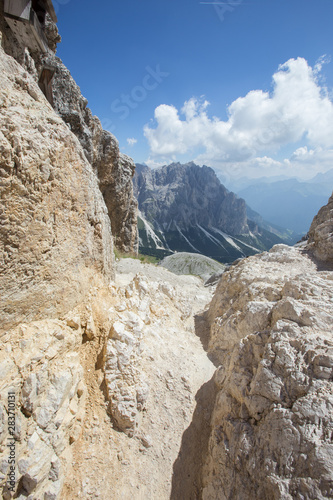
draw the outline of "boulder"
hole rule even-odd
[[[333,263],[333,195],[332,195],[325,206],[322,207],[314,218],[309,230],[308,247],[312,254],[321,261]]]

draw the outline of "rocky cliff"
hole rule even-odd
[[[238,198],[224,187],[218,180],[213,170],[208,167],[200,167],[192,163],[184,164],[176,163],[154,170],[140,166],[134,180],[135,190],[140,206],[149,220],[155,220],[162,228],[171,225],[178,225],[181,230],[186,230],[191,226],[216,227],[232,235],[249,233],[244,200]]]
[[[3,36],[3,47],[6,53],[14,57],[34,80],[38,83],[43,67],[50,68],[53,74],[51,94],[52,104],[55,110],[79,140],[85,155],[98,179],[111,222],[113,238],[116,247],[122,252],[137,253],[138,249],[137,218],[137,202],[133,194],[132,179],[135,169],[135,165],[132,159],[120,153],[118,142],[110,132],[104,130],[99,120],[87,106],[88,102],[82,95],[79,87],[72,77],[70,72],[55,54],[57,46],[61,39],[56,25],[47,13],[44,31],[48,44],[48,51],[44,54],[38,51],[31,51],[16,39],[3,17],[1,15],[0,25]],[[4,1],[0,0],[0,11],[3,12]]]
[[[83,334],[90,338],[98,331],[97,314],[89,299],[92,287],[97,285],[103,290],[114,276],[113,248],[110,222],[97,178],[84,154],[79,141],[48,103],[35,80],[15,59],[5,53],[2,47],[7,45],[9,40],[5,32],[0,49],[0,180],[1,201],[0,212],[0,309],[1,313],[0,372],[0,481],[2,498],[21,497],[50,499],[59,498],[65,477],[66,463],[70,461],[71,453],[69,446],[80,432],[86,392],[79,352]],[[34,61],[27,52],[25,60]],[[76,314],[69,312],[78,307]]]
[[[99,185],[105,201],[110,219],[115,246],[122,252],[127,252],[137,253],[138,249],[137,220],[137,202],[133,194],[132,178],[135,171],[135,165],[132,159],[120,152],[118,142],[110,132],[104,130],[98,118],[92,115],[91,111],[87,106],[87,101],[82,95],[79,87],[71,76],[69,71],[55,54],[50,52],[43,59],[43,63],[55,68],[55,72],[52,83],[54,105],[55,109],[79,140],[85,154],[99,180]],[[49,19],[49,29],[54,37],[55,24]]]
[[[0,221],[0,486],[2,498],[29,498],[49,500],[61,497],[67,469],[72,459],[72,445],[81,435],[87,397],[83,342],[90,348],[89,362],[95,367],[98,355],[104,347],[105,334],[110,328],[110,320],[107,312],[111,305],[110,280],[114,279],[113,237],[120,250],[132,251],[136,249],[136,203],[133,199],[131,179],[134,171],[132,160],[120,154],[115,138],[103,130],[98,120],[86,109],[85,116],[91,117],[93,157],[82,147],[80,134],[72,132],[58,111],[53,109],[40,87],[40,74],[45,65],[42,54],[27,48],[16,35],[23,29],[24,40],[35,44],[38,37],[28,22],[15,19],[16,34],[9,28],[3,16],[4,4],[1,0],[0,31]],[[62,67],[62,81],[65,86],[64,74],[68,76],[69,100],[82,99],[68,71]],[[50,23],[44,26],[51,48],[55,49],[59,37],[55,26]],[[16,3],[7,3],[7,8],[16,8]],[[107,209],[105,200],[112,198]],[[111,221],[115,234],[111,233]]]
[[[253,222],[248,220],[245,201],[237,197],[234,193],[230,192],[221,184],[213,170],[207,166],[199,167],[192,162],[184,165],[176,163],[154,170],[142,165],[138,165],[134,179],[134,191],[139,203],[139,224],[140,246],[143,252],[153,252],[163,254],[163,251],[183,251],[201,253],[222,262],[229,262],[241,257],[253,254],[261,250],[269,248],[275,243],[280,242],[280,238],[266,230],[260,228]]]
[[[1,174],[0,283],[1,330],[22,322],[47,317],[56,317],[75,306],[86,294],[98,273],[109,279],[113,277],[113,252],[110,226],[105,205],[99,189],[97,179],[76,138],[47,102],[35,81],[14,59],[6,55],[1,47],[0,51],[1,109],[0,135],[1,146],[0,167]]]

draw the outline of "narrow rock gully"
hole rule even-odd
[[[109,312],[112,317],[111,337],[104,344],[87,342],[82,345],[81,358],[88,390],[84,429],[79,439],[73,445],[73,469],[65,486],[64,500],[75,498],[122,499],[158,499],[188,500],[200,498],[200,471],[208,443],[211,406],[215,399],[212,378],[215,369],[204,348],[207,343],[204,315],[214,293],[211,287],[205,288],[201,279],[193,276],[177,276],[158,266],[143,263],[135,259],[121,259],[117,264],[116,280],[111,290],[113,301]],[[105,375],[102,369],[102,358],[105,363]]]

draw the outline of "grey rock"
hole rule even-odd
[[[325,262],[333,263],[333,194],[326,205],[320,209],[318,213],[314,218],[309,230],[308,239],[308,248],[313,254],[318,259]]]
[[[200,167],[191,162],[184,165],[176,163],[154,170],[141,166],[137,169],[137,173],[134,178],[134,188],[139,204],[140,210],[143,210],[148,220],[154,220],[159,226],[163,227],[173,224],[177,224],[181,230],[185,230],[190,226],[200,225],[204,227],[215,227],[220,228],[229,234],[235,235],[250,232],[247,223],[245,202],[229,191],[220,183],[213,170],[207,166]]]
[[[185,164],[176,163],[153,170],[146,166],[137,164],[134,179],[134,191],[139,203],[139,227],[140,247],[143,253],[148,253],[153,251],[153,255],[164,256],[174,252],[193,252],[205,255],[221,262],[231,262],[236,258],[255,254],[261,250],[265,250],[282,241],[280,237],[259,227],[255,222],[248,220],[245,201],[226,189],[221,183],[212,169],[206,166],[200,167],[192,162]]]
[[[161,266],[178,275],[185,275],[189,274],[201,277],[204,280],[208,280],[213,274],[217,273],[221,274],[224,270],[225,266],[203,255],[185,252],[178,252],[178,253],[165,257],[160,263]]]
[[[225,272],[219,284],[208,313],[210,324],[209,352],[219,367],[215,373],[216,395],[206,462],[203,472],[203,489],[202,498],[206,500],[236,498],[255,500],[263,498],[285,499],[300,498],[331,498],[333,493],[333,448],[330,438],[332,431],[333,392],[332,291],[332,272],[318,273],[313,262],[298,249],[277,245],[268,253],[248,258]]]

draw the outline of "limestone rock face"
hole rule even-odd
[[[112,134],[104,130],[98,118],[92,115],[91,111],[87,106],[88,101],[82,95],[80,89],[61,60],[55,56],[57,45],[61,40],[57,27],[47,13],[44,32],[48,42],[49,50],[47,54],[31,53],[24,47],[19,44],[6,24],[2,16],[0,16],[0,30],[3,34],[2,44],[6,53],[15,58],[37,82],[42,68],[45,64],[56,69],[52,82],[54,108],[79,140],[85,155],[98,178],[111,221],[112,231],[114,242],[119,250],[126,253],[137,253],[138,249],[137,218],[137,202],[133,195],[133,188],[132,179],[135,169],[135,165],[132,159],[120,153],[118,142]],[[0,13],[3,9],[3,0],[0,0]]]
[[[38,80],[38,76],[35,65],[35,62],[32,58],[27,48],[23,46],[19,43],[9,27],[3,15],[4,9],[4,0],[0,0],[0,23],[1,41],[1,45],[6,53],[15,58],[29,73],[33,74],[36,80]]]
[[[90,289],[84,301],[67,313],[60,319],[46,319],[30,322],[25,322],[5,333],[0,339],[0,496],[5,500],[12,498],[27,498],[37,500],[54,500],[64,498],[63,494],[64,484],[72,469],[73,459],[73,446],[80,438],[83,429],[89,419],[85,417],[87,409],[92,407],[91,394],[102,394],[95,381],[97,359],[104,342],[105,334],[110,328],[111,324],[108,318],[108,310],[112,303],[112,296],[108,287],[100,281],[99,285]],[[13,491],[9,490],[9,482],[10,472],[8,460],[9,456],[8,442],[13,443],[14,474]]]
[[[138,239],[137,218],[138,206],[133,194],[133,187],[132,180],[135,170],[135,165],[132,159],[125,154],[119,153],[117,160],[112,162],[112,158],[116,149],[117,152],[118,145],[114,138],[110,133],[103,131],[103,140],[99,148],[103,150],[103,154],[96,163],[98,171],[100,189],[103,195],[108,211],[111,223],[115,246],[124,253],[138,253]],[[110,154],[110,159],[107,158]]]
[[[322,261],[333,262],[333,194],[326,205],[320,209],[318,213],[314,218],[309,231],[308,247],[315,257]]]
[[[106,208],[91,166],[85,157],[78,141],[49,105],[37,84],[19,64],[0,49],[0,110],[1,114],[0,131],[0,186],[1,196],[0,219],[0,288],[1,330],[25,320],[33,320],[46,317],[56,317],[75,306],[83,297],[98,274],[110,279],[113,275],[113,256],[111,230]]]
[[[108,210],[115,244],[120,251],[137,253],[138,249],[137,224],[137,202],[133,195],[132,179],[135,169],[135,165],[132,159],[119,152],[118,142],[112,134],[104,130],[98,118],[92,115],[91,111],[87,106],[88,101],[82,95],[80,89],[60,59],[50,53],[44,61],[56,68],[52,84],[55,109],[79,140],[86,156],[99,180],[100,187]]]
[[[4,423],[0,438],[0,481],[3,499],[12,498],[5,481],[9,470],[7,444],[9,439],[15,439],[16,484],[15,491],[19,487],[19,493],[30,498],[46,499],[59,498],[66,473],[66,460],[71,459],[68,443],[74,441],[80,431],[85,404],[86,387],[82,380],[83,372],[78,353],[79,347],[82,341],[79,330],[72,330],[63,322],[56,320],[48,320],[21,325],[3,337],[0,344],[0,391],[1,395],[0,412],[4,417]],[[14,393],[12,414],[7,412],[8,392]],[[9,433],[10,415],[15,415],[15,432],[13,437]]]
[[[333,494],[333,445],[331,439],[333,428],[333,346],[332,331],[333,301],[332,272],[317,272],[315,264],[299,250],[278,244],[268,253],[248,258],[224,273],[208,312],[211,329],[209,352],[219,367],[215,374],[217,393],[211,424],[211,430],[206,463],[203,474],[203,499],[256,499],[331,498]]]
[[[44,33],[47,39],[49,48],[52,52],[56,53],[57,48],[57,44],[61,42],[61,37],[58,31],[57,25],[53,22],[49,14],[47,12],[45,22]]]

